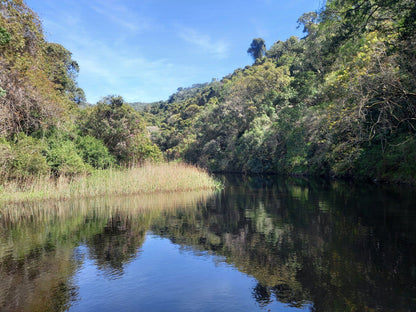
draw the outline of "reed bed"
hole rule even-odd
[[[205,170],[189,165],[181,163],[164,163],[160,164],[146,164],[140,167],[133,167],[126,169],[111,169],[94,171],[91,175],[76,177],[60,177],[56,179],[42,176],[31,180],[23,181],[12,181],[0,186],[0,204],[15,202],[19,202],[54,199],[63,199],[104,196],[107,195],[126,195],[159,193],[193,191],[198,190],[214,190],[220,188],[220,184],[211,177]]]

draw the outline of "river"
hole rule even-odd
[[[3,207],[0,216],[0,311],[407,311],[416,311],[416,189],[407,186],[366,184],[318,179],[229,175],[217,177],[223,180],[226,189],[214,194],[208,192],[86,199],[75,201],[36,203]]]

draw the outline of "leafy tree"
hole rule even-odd
[[[83,90],[77,86],[76,80],[79,70],[79,66],[77,62],[72,59],[72,53],[61,45],[56,43],[46,43],[45,52],[48,66],[47,70],[49,74],[49,79],[55,83],[59,91],[68,96],[68,98],[78,104],[85,101],[85,95]]]
[[[248,48],[247,53],[251,55],[253,58],[255,60],[260,58],[263,57],[266,51],[266,47],[264,39],[260,38],[255,38],[250,45],[249,50]]]
[[[316,12],[307,12],[309,13],[305,13],[298,19],[297,24],[298,22],[298,28],[302,26],[303,26],[303,31],[306,35],[307,36],[315,34],[317,27],[318,13]]]
[[[155,160],[160,158],[160,152],[157,147],[152,144],[146,132],[144,121],[136,111],[125,103],[122,97],[118,96],[106,96],[97,105],[84,111],[80,119],[80,128],[83,135],[89,135],[102,141],[111,153],[116,157],[118,161],[124,164],[142,162],[147,159],[153,159]]]
[[[55,60],[51,60],[46,53],[48,45],[44,37],[40,21],[34,12],[21,0],[7,0],[0,3],[1,14],[0,19],[1,40],[0,49],[0,76],[1,88],[5,91],[0,98],[0,136],[11,138],[21,132],[29,134],[39,130],[57,126],[63,124],[68,115],[71,104],[68,98],[61,93],[54,78],[50,74]]]
[[[262,58],[265,50],[264,40],[256,38],[248,51],[255,60],[254,66],[248,66],[224,77],[216,87],[215,96],[197,103],[210,84],[205,89],[188,91],[186,99],[172,97],[170,102],[151,107],[151,114],[159,129],[155,138],[165,152],[172,151],[172,156],[179,157],[216,171],[279,172],[330,174],[336,176],[356,175],[393,180],[415,181],[416,172],[411,149],[415,142],[416,130],[415,90],[416,86],[416,39],[414,30],[416,5],[414,1],[374,0],[329,0],[321,11],[302,14],[298,21],[306,35],[302,40],[292,36],[285,41],[278,41],[266,52],[266,58]],[[205,107],[197,111],[194,104]]]
[[[100,169],[104,169],[110,166],[115,164],[115,159],[113,155],[111,155],[107,148],[102,141],[91,136],[87,135],[88,136],[80,136],[76,138],[75,143],[77,149],[85,162],[95,168]]]

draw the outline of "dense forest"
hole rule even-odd
[[[321,11],[302,14],[298,21],[305,35],[302,39],[291,37],[285,41],[277,41],[267,50],[263,38],[254,39],[247,52],[253,56],[254,64],[236,71],[220,80],[179,90],[166,101],[157,103],[145,109],[146,118],[158,128],[152,128],[152,139],[170,159],[182,158],[214,171],[261,173],[286,173],[361,177],[388,181],[416,182],[416,5],[415,1],[369,0],[329,0]]]
[[[84,91],[75,82],[79,67],[69,51],[59,44],[46,42],[38,16],[21,0],[0,0],[0,172],[3,179],[28,177],[41,174],[72,175],[112,166],[122,166],[151,159],[183,160],[217,172],[276,173],[321,175],[343,177],[357,177],[400,182],[416,183],[416,3],[412,0],[328,0],[320,11],[303,14],[297,22],[304,32],[304,38],[291,37],[284,41],[277,41],[267,49],[263,38],[254,38],[247,52],[253,57],[254,63],[219,80],[180,89],[168,99],[143,107],[142,103],[135,103],[141,112],[136,111],[119,96],[107,96],[95,105],[86,105]]]

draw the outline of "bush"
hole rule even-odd
[[[44,142],[38,139],[31,137],[27,136],[24,134],[19,134],[16,144],[13,147],[14,152],[13,167],[13,174],[18,177],[25,177],[37,175],[43,175],[49,173],[49,168],[44,152],[46,146]]]
[[[73,141],[67,140],[62,140],[54,136],[48,139],[47,158],[48,163],[51,168],[53,173],[58,176],[63,175],[70,176],[78,174],[89,173],[91,172],[92,168],[89,164],[84,163],[83,159],[78,153],[77,147]]]
[[[154,145],[147,136],[147,131],[142,117],[129,106],[125,104],[121,97],[109,96],[104,98],[96,105],[80,115],[79,126],[82,134],[91,136],[101,140],[108,149],[111,154],[115,156],[120,164],[140,163],[147,159],[151,160],[159,157],[161,153],[158,147]]]
[[[148,137],[143,134],[138,134],[132,139],[129,151],[130,155],[131,155],[129,159],[135,162],[142,163],[145,161],[159,161],[163,159],[162,153],[158,147],[152,143]]]
[[[4,139],[0,140],[0,172],[3,179],[14,178],[26,178],[40,175],[49,174],[50,170],[44,154],[45,146],[44,142],[38,139],[26,135],[22,133],[16,136],[16,137],[14,142],[9,142]]]
[[[115,158],[110,153],[107,148],[102,141],[91,136],[87,135],[87,136],[78,137],[75,141],[76,146],[79,152],[85,163],[86,163],[97,169],[104,169],[109,167],[115,164]]]
[[[14,158],[14,156],[12,148],[10,144],[10,143],[3,139],[1,139],[0,142],[0,182],[1,182],[8,177],[9,177],[12,169],[12,162]]]

